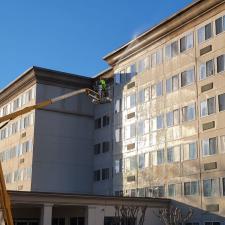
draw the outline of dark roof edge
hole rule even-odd
[[[103,61],[104,60],[108,62],[108,64],[113,65],[114,63],[112,57],[117,54],[122,54],[125,49],[132,44],[135,46],[135,42],[139,41],[143,41],[143,37],[144,38],[151,35],[151,33],[155,32],[162,27],[166,26],[167,24],[180,16],[185,13],[201,4],[207,4],[211,6],[212,5],[216,6],[224,2],[225,2],[225,0],[216,0],[210,1],[200,0],[196,0],[196,1],[190,4],[178,12],[174,14],[155,26],[154,26],[141,34],[134,39],[118,48],[110,53],[103,57]],[[200,15],[195,16],[191,18],[189,19],[191,20],[195,18]],[[207,8],[210,9],[210,8],[211,7]],[[126,54],[129,55],[129,54],[130,53]]]

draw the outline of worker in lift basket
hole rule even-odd
[[[98,89],[98,93],[101,99],[102,98],[106,96],[106,81],[102,79],[99,81]]]

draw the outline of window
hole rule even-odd
[[[189,85],[193,83],[195,78],[194,71],[194,69],[190,69],[190,70],[185,71],[181,73],[181,87],[183,87]]]
[[[134,122],[133,124],[127,125],[125,128],[125,138],[128,139],[135,137],[136,133],[136,125]]]
[[[121,173],[122,171],[122,159],[118,159],[120,160],[115,160],[115,174]]]
[[[183,147],[184,160],[192,160],[197,159],[197,146],[195,142],[193,143],[184,144]]]
[[[211,97],[213,98],[210,98],[204,101],[202,101],[200,105],[201,117],[213,114],[216,112],[216,106],[215,97]]]
[[[220,136],[220,151],[221,153],[225,153],[225,134],[224,136]]]
[[[108,180],[109,178],[109,168],[106,168],[102,169],[102,180]]]
[[[167,148],[167,162],[170,163],[176,162],[180,161],[180,146],[175,146],[177,147],[171,147]]]
[[[163,82],[162,81],[158,82],[158,83],[151,86],[151,97],[152,99],[158,97],[158,96],[162,96],[163,94]]]
[[[207,62],[201,64],[200,67],[200,80],[206,79],[208,77],[214,75],[214,60],[212,59],[213,60],[205,61]]]
[[[95,129],[97,129],[101,128],[101,118],[97,118],[96,120],[95,118]]]
[[[142,120],[144,121],[139,121],[138,124],[138,136],[142,136],[148,133],[149,133],[149,120]]]
[[[225,93],[218,96],[219,107],[219,111],[224,111],[225,109]]]
[[[94,147],[94,154],[96,155],[100,154],[101,150],[101,144],[99,143],[97,144],[95,144]]]
[[[17,98],[17,99],[13,101],[13,111],[16,111],[20,106],[20,98]]]
[[[223,196],[225,196],[225,178],[222,178],[222,184],[223,192]]]
[[[95,172],[94,170],[94,181],[100,181],[101,170],[100,172],[100,170],[96,170]]]
[[[126,71],[126,75],[127,81],[128,81],[137,74],[136,65],[137,64],[132,64],[131,66],[127,67]]]
[[[138,157],[138,168],[141,169],[147,168],[149,165],[149,154],[147,153],[142,153],[144,154],[140,154]]]
[[[12,126],[11,130],[12,128],[11,133],[12,135],[17,133],[19,128],[18,125],[18,121],[17,121],[13,123],[12,122],[11,128]]]
[[[169,184],[168,187],[168,196],[171,197],[175,197],[176,195],[176,184]]]
[[[222,223],[218,222],[205,222],[204,225],[220,225]]]
[[[195,118],[195,104],[191,104],[191,105],[186,106],[182,108],[182,120],[183,122],[190,121],[194,120]]]
[[[103,142],[102,145],[102,152],[105,153],[109,151],[110,149],[110,142],[106,141],[108,142]]]
[[[174,161],[174,152],[172,147],[170,148],[168,148],[167,151],[167,162],[169,163],[173,163]]]
[[[139,169],[141,169],[145,168],[145,155],[144,154],[140,154],[138,157],[138,165]]]
[[[65,225],[65,218],[52,218],[52,225]]]
[[[22,154],[24,154],[28,152],[32,149],[32,141],[27,141],[23,143],[22,144]]]
[[[166,58],[169,59],[175,57],[177,55],[178,55],[179,50],[178,41],[174,41],[176,42],[173,42],[170,44],[166,46],[165,50]]]
[[[133,156],[126,159],[126,171],[128,172],[134,170],[138,169],[137,168],[137,157],[135,156]]]
[[[110,125],[109,124],[110,119],[109,116],[105,115],[104,117],[103,115],[103,127]]]
[[[85,218],[83,217],[74,217],[70,218],[70,224],[68,225],[84,225],[85,223]]]
[[[158,150],[157,153],[157,165],[160,165],[164,163],[164,150],[162,149],[160,150]]]
[[[215,137],[211,138],[202,140],[202,152],[203,156],[213,155],[217,153],[217,138]]]
[[[2,110],[2,116],[4,116],[8,114],[9,112],[9,106],[7,105],[3,107]]]
[[[122,100],[121,99],[117,99],[115,102],[115,112],[116,114],[120,112],[122,109]]]
[[[149,99],[149,90],[150,89],[146,88],[141,90],[138,92],[138,102],[139,104],[143,104],[143,103],[148,101]]]
[[[134,92],[133,94],[132,94],[128,96],[127,95],[126,101],[126,105],[127,107],[125,108],[129,109],[132,108],[136,106],[136,96]]]
[[[180,51],[181,53],[191,48],[193,48],[194,44],[193,33],[191,33],[187,35],[180,39]]]
[[[138,73],[142,73],[143,72],[149,68],[149,57],[148,57],[141,59],[138,63]]]
[[[225,71],[225,55],[220,55],[222,56],[218,56],[217,59],[217,73],[219,73]]]
[[[156,197],[164,197],[165,195],[165,187],[163,186],[154,186],[153,189],[153,196]]]
[[[162,115],[160,115],[156,117],[151,119],[150,121],[151,123],[151,131],[155,131],[161,129],[163,129],[164,125],[164,120],[163,122],[164,116]]]
[[[203,180],[203,192],[205,197],[209,197],[218,195],[218,186],[219,188],[218,180],[216,179],[206,179],[208,180]]]
[[[166,92],[169,93],[173,92],[178,90],[179,86],[179,76],[177,75],[175,75],[170,78],[166,80]]]
[[[161,49],[151,55],[151,67],[153,68],[157,65],[162,63],[162,50]]]
[[[188,223],[190,222],[184,224],[187,225],[199,225],[199,223],[198,222]]]
[[[122,139],[122,130],[123,129],[119,128],[115,130],[115,140],[117,143],[121,141]]]
[[[215,21],[216,29],[216,35],[217,35],[223,32],[224,30],[225,32],[225,16],[219,18]]]
[[[167,113],[166,115],[167,127],[170,127],[178,125],[180,121],[179,109],[172,111]]]
[[[161,129],[165,126],[164,125],[163,119],[164,119],[163,115],[159,115],[158,117],[157,115],[157,130]]]
[[[211,38],[212,36],[212,24],[210,23],[204,26],[199,29],[198,30],[198,43],[201,43]]]
[[[185,182],[184,185],[184,195],[197,195],[198,193],[198,181],[193,181],[191,182]]]

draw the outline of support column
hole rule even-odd
[[[88,206],[86,209],[85,221],[85,225],[104,225],[104,209],[102,207],[98,206]]]
[[[41,213],[41,225],[51,225],[52,223],[52,212],[53,204],[49,204],[47,203],[43,205]]]

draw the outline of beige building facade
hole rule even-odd
[[[195,224],[216,224],[221,221],[208,222],[204,216],[208,212],[225,216],[224,195],[225,191],[224,156],[225,149],[224,144],[225,127],[224,123],[225,93],[225,1],[208,0],[206,1],[197,1],[162,23],[151,29],[103,58],[114,68],[114,129],[115,133],[113,157],[114,161],[114,177],[113,181],[114,193],[129,196],[136,196],[167,197],[203,210]]]

